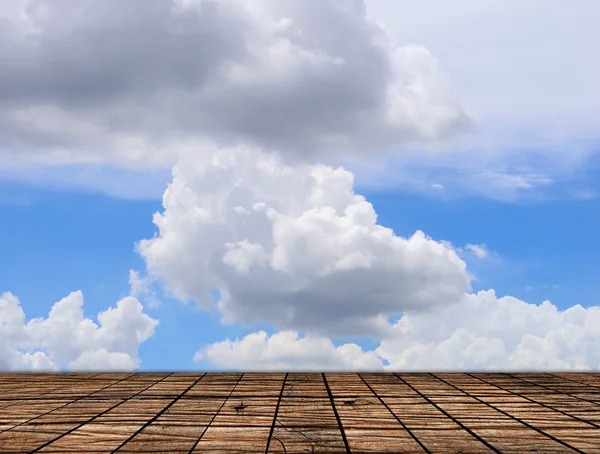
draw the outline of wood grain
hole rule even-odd
[[[0,453],[132,452],[173,453],[454,453],[534,452],[549,453],[600,453],[600,373],[243,373],[0,373]]]

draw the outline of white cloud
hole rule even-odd
[[[509,296],[499,298],[491,290],[469,295],[461,303],[426,313],[405,315],[395,326],[397,333],[395,338],[384,339],[376,352],[389,361],[391,369],[465,369],[536,370],[561,369],[600,370],[600,306],[585,308],[577,305],[562,311],[547,301],[539,305],[529,304]]]
[[[135,270],[129,270],[130,295],[141,300],[146,303],[149,308],[156,308],[160,306],[161,302],[157,296],[156,293],[151,287],[154,282],[154,277],[147,275],[142,277],[139,272]]]
[[[494,251],[490,251],[486,244],[467,244],[463,247],[459,247],[455,246],[452,242],[445,240],[440,240],[440,243],[444,245],[445,247],[453,250],[461,257],[465,257],[466,255],[473,254],[476,258],[481,259],[486,259],[492,257],[498,257],[498,253]]]
[[[139,367],[140,363],[139,359],[133,358],[126,353],[120,352],[109,352],[104,348],[94,350],[87,350],[80,354],[75,360],[68,363],[68,370],[82,370],[103,371],[116,370],[120,371],[127,370],[132,370]]]
[[[469,121],[451,93],[448,81],[427,49],[418,45],[397,46],[383,30],[368,20],[363,1],[325,0],[264,1],[260,2],[205,0],[201,1],[132,0],[124,4],[93,0],[74,4],[64,0],[24,0],[0,11],[5,26],[0,29],[0,50],[5,56],[1,64],[0,151],[0,162],[15,161],[38,164],[115,162],[120,165],[140,167],[169,166],[185,144],[205,137],[233,144],[241,140],[278,150],[295,158],[314,155],[371,154],[408,141],[436,141],[461,130]]]
[[[358,345],[350,343],[335,347],[331,340],[321,337],[300,337],[297,332],[291,331],[278,332],[269,337],[264,330],[233,341],[227,340],[215,343],[196,353],[195,362],[204,360],[221,369],[266,370],[283,370],[287,371],[298,370],[306,371],[315,370],[321,371],[328,370],[376,370],[383,371],[383,365],[376,352],[364,352]]]
[[[487,247],[487,245],[483,244],[466,244],[465,249],[470,251],[474,253],[477,258],[484,259],[488,257],[490,253]]]
[[[452,249],[417,232],[409,238],[397,237],[392,230],[377,224],[377,216],[371,204],[353,191],[353,174],[341,168],[336,169],[323,165],[284,165],[277,156],[249,148],[217,149],[207,144],[198,153],[180,161],[173,171],[173,180],[163,197],[164,212],[155,214],[154,222],[159,229],[157,237],[139,242],[138,248],[145,259],[149,273],[165,281],[167,288],[181,299],[193,299],[207,309],[212,305],[211,291],[218,289],[222,296],[218,306],[226,321],[250,322],[258,320],[274,323],[285,329],[304,330],[333,335],[382,335],[389,329],[388,316],[405,312],[427,310],[434,306],[451,304],[460,300],[469,288],[470,279],[465,264]],[[198,154],[213,158],[198,159]]]
[[[130,292],[131,296],[137,297],[144,294],[148,294],[150,291],[149,286],[152,282],[151,278],[147,276],[142,277],[138,271],[134,270],[129,270],[129,276]]]
[[[66,367],[70,369],[118,369],[131,370],[139,365],[137,354],[139,344],[151,337],[158,322],[143,313],[141,304],[134,297],[127,297],[117,302],[116,306],[99,313],[97,317],[99,325],[83,315],[83,296],[81,292],[74,292],[54,304],[47,318],[37,318],[25,322],[25,315],[17,298],[8,292],[0,295],[0,370],[45,370]]]
[[[9,293],[5,293],[0,296],[0,370],[22,369],[45,370],[51,370],[57,368],[54,364],[48,357],[44,351],[27,352],[29,337],[26,332],[24,323],[25,319],[25,315],[20,307],[18,299],[13,295]]]
[[[585,308],[577,305],[562,311],[547,301],[539,305],[529,304],[512,297],[497,298],[493,290],[467,295],[461,303],[429,311],[404,315],[394,327],[394,334],[382,341],[379,347],[372,351],[363,351],[357,344],[346,344],[336,348],[330,340],[322,337],[300,337],[294,332],[279,332],[269,337],[264,331],[248,335],[241,340],[216,342],[198,351],[195,360],[204,360],[219,368],[255,370],[385,370],[389,371],[418,370],[600,370],[600,306]]]

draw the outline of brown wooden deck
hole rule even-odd
[[[272,453],[379,452],[396,453],[571,452],[600,453],[600,374],[568,373],[434,373],[324,373],[98,373],[76,374],[0,373],[0,452],[49,452]]]

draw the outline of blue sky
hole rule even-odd
[[[185,1],[161,0],[122,3],[93,0],[69,6],[60,2],[23,0],[0,5],[0,43],[6,43],[0,64],[0,370],[134,370],[241,369],[249,370],[600,369],[600,321],[597,226],[600,220],[600,90],[600,57],[597,0],[582,0],[574,4],[528,0],[515,5],[501,0],[442,2],[435,0],[307,0],[300,2]]]

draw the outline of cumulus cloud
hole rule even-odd
[[[297,157],[314,153],[372,153],[398,143],[416,140],[435,141],[464,128],[468,119],[450,92],[448,81],[428,49],[418,45],[397,46],[383,30],[368,19],[363,0],[226,1],[132,0],[122,4],[98,0],[76,1],[23,0],[1,9],[0,50],[4,56],[0,68],[0,156],[39,162],[117,162],[123,165],[165,165],[171,163],[178,150],[202,136],[225,142],[247,141]]]
[[[176,297],[195,300],[207,309],[211,307],[213,291],[219,290],[221,297],[217,305],[226,321],[252,322],[258,320],[274,323],[283,329],[306,330],[331,335],[384,335],[389,328],[388,316],[413,311],[428,310],[438,305],[450,305],[460,300],[468,289],[471,278],[464,263],[452,249],[419,231],[409,238],[399,237],[390,229],[377,224],[377,216],[371,204],[353,191],[353,174],[343,169],[319,165],[285,165],[276,155],[245,147],[217,149],[206,143],[206,149],[199,152],[212,157],[201,160],[195,155],[180,161],[173,171],[173,180],[163,197],[164,212],[155,214],[154,221],[159,230],[157,237],[139,242],[138,249],[145,259],[149,273],[164,281]]]
[[[547,301],[539,305],[530,304],[509,296],[498,298],[493,290],[467,295],[461,303],[432,311],[406,314],[394,326],[394,334],[382,341],[379,347],[371,351],[364,351],[360,346],[351,343],[335,348],[331,340],[320,337],[300,337],[294,332],[280,332],[269,336],[263,331],[232,341],[228,340],[211,344],[198,351],[195,360],[204,360],[220,368],[252,370],[383,370],[390,371],[437,370],[600,370],[600,306],[585,308],[577,305],[562,311]]]
[[[304,371],[315,370],[378,370],[383,371],[383,364],[375,351],[366,352],[358,345],[350,343],[335,347],[330,339],[322,337],[300,337],[298,333],[293,331],[285,331],[276,333],[269,337],[264,330],[234,341],[226,340],[212,344],[196,353],[194,361],[206,361],[222,369],[265,370],[300,370]]]
[[[130,370],[140,366],[137,354],[139,345],[153,335],[155,326],[159,323],[142,312],[142,306],[136,298],[127,297],[117,302],[116,306],[99,313],[97,317],[99,325],[83,315],[83,295],[80,291],[72,293],[53,305],[47,318],[36,318],[25,322],[25,314],[18,299],[10,293],[0,295],[0,370],[49,370],[63,368],[74,370],[88,369],[103,370]]]
[[[587,308],[577,305],[561,311],[547,300],[540,305],[530,304],[509,296],[498,298],[493,290],[468,295],[461,303],[428,313],[404,315],[393,328],[397,331],[396,337],[383,340],[377,352],[388,361],[391,369],[416,369],[481,370],[485,369],[518,370],[567,369],[600,370],[600,305]]]

